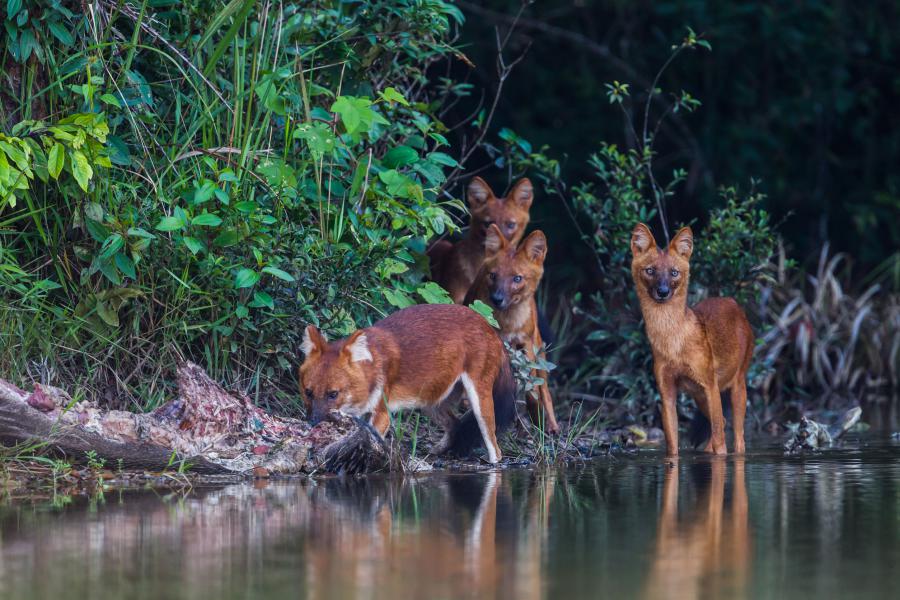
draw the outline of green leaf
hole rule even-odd
[[[387,301],[393,306],[399,308],[403,308],[414,305],[416,303],[406,294],[399,290],[384,289],[384,294]]]
[[[204,213],[195,217],[194,217],[191,223],[193,226],[216,227],[222,223],[222,219],[218,216],[212,213]]]
[[[192,203],[196,205],[202,204],[210,200],[213,196],[216,188],[214,182],[206,180],[200,187],[194,189]]]
[[[263,272],[288,282],[294,282],[295,278],[288,273],[280,269],[268,266],[262,269]]]
[[[355,137],[360,133],[369,131],[375,123],[388,124],[385,118],[371,108],[371,100],[365,97],[339,96],[329,109],[334,113],[338,114],[348,134]]]
[[[113,327],[119,327],[120,322],[119,319],[118,312],[109,307],[107,303],[101,300],[96,303],[96,313],[105,323]]]
[[[419,295],[429,304],[453,304],[453,301],[448,292],[435,282],[427,282],[416,290]]]
[[[455,167],[460,164],[453,158],[445,153],[439,152],[432,152],[427,157],[430,161],[441,165],[451,167]]]
[[[262,291],[258,291],[254,293],[254,298],[250,305],[252,307],[257,308],[261,308],[265,307],[271,309],[269,310],[274,310],[274,301],[272,297],[267,293]]]
[[[394,88],[389,86],[378,94],[380,98],[390,103],[396,102],[405,106],[409,106],[409,103],[403,95],[403,94]]]
[[[115,285],[121,285],[122,281],[118,271],[110,261],[102,260],[98,262],[98,269],[109,281]]]
[[[93,170],[90,165],[86,156],[80,150],[74,150],[71,156],[71,166],[73,175],[81,189],[86,192],[88,188],[88,183],[93,174]]]
[[[100,100],[106,104],[114,106],[117,108],[121,108],[121,104],[118,99],[114,95],[107,93],[100,96]]]
[[[109,260],[124,247],[124,238],[118,233],[117,233],[111,235],[103,242],[99,256],[102,260]]]
[[[220,247],[228,247],[236,245],[240,241],[240,237],[238,233],[235,229],[226,229],[213,240],[213,244]]]
[[[22,7],[22,0],[7,0],[7,6],[6,11],[7,19],[10,20],[19,12]]]
[[[115,254],[114,261],[116,266],[123,274],[132,279],[136,279],[136,272],[134,262],[126,255],[121,253]]]
[[[109,152],[109,158],[112,163],[122,166],[127,166],[131,164],[131,156],[126,143],[122,139],[117,136],[108,136],[107,140],[107,144]]]
[[[245,213],[251,213],[256,211],[259,205],[254,201],[243,201],[235,204],[234,208],[240,212]]]
[[[237,271],[234,284],[236,289],[240,289],[252,287],[259,281],[260,275],[256,272],[250,269],[242,268]]]
[[[391,149],[386,153],[382,159],[382,164],[389,169],[393,169],[411,164],[415,162],[419,159],[418,153],[412,148],[408,146],[402,145]]]
[[[156,236],[149,232],[141,228],[133,227],[127,230],[127,235],[129,236],[138,237],[146,239],[155,239]]]
[[[496,319],[492,308],[480,300],[476,300],[475,302],[469,305],[471,309],[486,319],[492,327],[499,329],[499,324]]]
[[[333,153],[336,147],[334,134],[328,126],[321,122],[315,122],[311,124],[300,124],[294,131],[293,138],[305,140],[311,153],[320,158]]]
[[[331,106],[331,111],[338,114],[347,132],[352,134],[361,126],[363,118],[361,112],[361,108],[367,108],[367,105],[361,105],[356,98],[344,96],[340,96]]]
[[[65,159],[65,148],[60,143],[56,142],[50,150],[48,156],[48,172],[54,179],[58,179],[59,175],[63,168]]]
[[[201,251],[205,249],[205,245],[199,240],[195,238],[191,237],[185,237],[181,240],[184,244],[193,255],[197,255]]]
[[[155,228],[160,231],[174,231],[182,229],[185,225],[185,224],[180,218],[168,216],[162,218]]]

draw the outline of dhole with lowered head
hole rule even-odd
[[[298,373],[312,423],[320,422],[332,409],[358,416],[370,413],[372,426],[383,436],[390,425],[390,412],[408,408],[424,408],[447,432],[434,450],[435,454],[451,449],[466,452],[481,434],[491,463],[497,463],[502,457],[495,431],[512,421],[515,409],[515,384],[506,352],[498,335],[485,319],[467,307],[455,305],[418,305],[403,309],[365,329],[358,330],[347,338],[329,343],[314,325],[306,326],[301,350],[306,355]],[[452,412],[454,402],[465,392],[471,410],[459,421]]]
[[[543,343],[538,323],[538,313],[535,294],[543,274],[543,266],[547,251],[547,240],[542,231],[533,231],[518,247],[504,236],[496,224],[491,224],[485,237],[485,259],[477,277],[465,300],[467,304],[479,300],[493,306],[493,311],[500,327],[501,338],[515,348],[524,350],[530,360],[535,360],[535,349],[540,349]],[[536,388],[540,403],[529,394],[527,399],[530,416],[535,423],[540,423],[540,406],[544,408],[547,430],[554,434],[559,432],[545,370],[535,373],[545,381]]]
[[[668,455],[678,455],[678,431],[676,405],[678,390],[685,391],[694,398],[701,412],[711,423],[711,435],[705,451],[723,455],[727,452],[720,392],[730,391],[733,416],[734,448],[737,453],[745,452],[744,424],[747,396],[746,379],[754,347],[753,332],[742,308],[731,298],[709,298],[692,307],[687,307],[687,297],[691,257],[694,245],[690,227],[680,229],[667,248],[658,248],[650,229],[641,222],[633,230],[631,238],[632,263],[631,270],[654,359],[654,372],[661,398],[661,411]]]
[[[533,186],[528,178],[518,180],[507,196],[498,198],[484,180],[475,176],[467,187],[466,197],[470,212],[470,223],[466,237],[454,244],[444,239],[432,245],[428,251],[431,267],[432,279],[447,290],[455,303],[462,303],[477,275],[484,259],[484,246],[487,229],[495,224],[506,239],[516,245],[521,238],[529,221],[529,212],[533,197]]]

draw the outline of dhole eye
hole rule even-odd
[[[524,278],[520,275],[515,275],[513,278],[513,282],[517,283],[521,283],[523,279]]]
[[[492,272],[488,274],[491,281],[492,281],[496,280],[496,276],[497,276],[495,272]]]
[[[338,391],[334,390],[327,392],[327,400],[329,401],[335,401],[338,395]]]
[[[670,274],[671,274],[672,277],[678,277],[679,273],[679,271],[675,269],[672,269]]]
[[[510,230],[511,230],[515,229],[516,225],[516,223],[514,222],[507,222],[506,225],[507,229]]]
[[[653,267],[649,267],[645,269],[645,273],[649,275],[653,275],[655,273],[655,269]]]
[[[311,389],[307,388],[306,390],[305,388],[305,394],[308,399],[313,399],[313,392]]]

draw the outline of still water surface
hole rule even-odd
[[[723,460],[691,453],[670,468],[657,451],[598,461],[581,467],[544,471],[517,470],[479,474],[434,474],[405,480],[383,477],[352,480],[235,485],[166,496],[150,492],[107,493],[102,501],[76,501],[59,509],[42,503],[12,504],[0,508],[0,598],[148,598],[453,598],[457,597],[550,598],[767,598],[898,597],[900,588],[900,442],[869,440],[818,455],[784,458],[777,447]]]

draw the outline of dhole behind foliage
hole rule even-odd
[[[500,326],[500,335],[503,341],[518,349],[524,350],[530,361],[534,360],[543,343],[538,324],[538,313],[535,295],[544,271],[543,266],[547,251],[547,240],[542,231],[533,231],[518,247],[508,240],[493,223],[488,230],[485,241],[485,260],[473,285],[466,298],[466,304],[479,300],[493,306],[495,318]],[[543,379],[543,383],[536,388],[538,399],[528,394],[526,399],[532,422],[541,423],[540,407],[543,406],[546,429],[555,435],[559,431],[548,383],[547,371],[538,371],[533,374]]]

